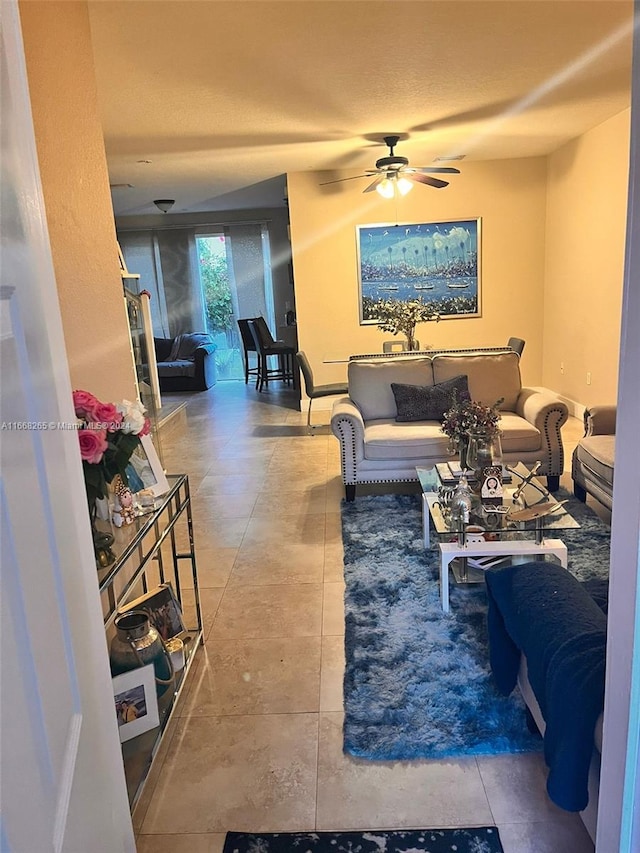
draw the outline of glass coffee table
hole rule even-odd
[[[523,463],[509,468],[512,482],[505,485],[502,505],[484,507],[479,498],[474,495],[468,524],[461,524],[453,518],[446,503],[447,493],[436,467],[430,468],[415,468],[422,487],[423,531],[425,548],[431,547],[431,529],[435,534],[435,541],[440,551],[440,594],[443,611],[449,612],[449,570],[451,566],[457,583],[482,583],[484,570],[505,562],[525,562],[537,556],[553,555],[567,568],[567,548],[559,538],[549,538],[561,530],[580,528],[579,524],[563,507]]]

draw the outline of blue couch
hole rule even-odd
[[[202,333],[179,334],[176,338],[154,338],[158,374],[161,391],[205,391],[216,383],[216,373],[215,352],[217,347],[210,335]]]
[[[608,580],[594,580],[580,583],[566,570],[550,562],[538,561],[487,571],[485,575],[489,604],[488,625],[491,667],[498,689],[507,696],[518,685],[536,724],[544,736],[544,756],[549,769],[547,791],[553,803],[568,811],[579,811],[591,836],[595,839],[605,681]]]

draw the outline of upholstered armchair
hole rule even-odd
[[[585,435],[578,443],[572,456],[572,478],[576,497],[584,502],[588,493],[611,511],[612,505],[615,449],[616,405],[601,405],[588,408],[584,413]]]

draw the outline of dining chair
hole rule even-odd
[[[256,380],[256,389],[262,391],[264,385],[268,385],[270,380],[281,380],[289,384],[295,384],[294,361],[295,349],[281,341],[274,340],[263,317],[257,317],[248,321],[248,325],[253,338],[258,356],[258,370]],[[269,359],[272,355],[278,358],[278,368],[269,368]]]
[[[344,394],[348,394],[348,386],[347,382],[315,385],[311,366],[306,355],[303,351],[296,352],[296,358],[303,376],[305,387],[305,391],[309,399],[307,422],[307,429],[309,434],[313,434],[313,427],[311,425],[311,409],[313,400],[318,398]]]
[[[507,346],[511,349],[516,352],[521,356],[526,342],[522,339],[515,337],[510,337]]]
[[[249,367],[249,353],[255,353],[257,360],[258,354],[255,342],[249,326],[249,321],[256,318],[242,318],[237,320],[237,324],[239,328],[244,352],[244,364],[245,384],[248,384],[249,375],[257,375],[259,368],[258,364],[254,367]]]

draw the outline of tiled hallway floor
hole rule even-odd
[[[264,831],[440,827],[497,824],[506,853],[586,853],[594,848],[578,816],[560,811],[545,796],[545,768],[540,755],[484,757],[460,760],[373,763],[344,756],[341,747],[343,644],[343,594],[340,502],[342,497],[337,442],[327,431],[308,437],[290,392],[273,390],[260,394],[241,383],[220,383],[205,393],[192,395],[186,410],[187,426],[161,436],[166,468],[173,473],[188,472],[193,497],[196,547],[206,639],[134,817],[140,853],[218,853],[227,830]],[[580,422],[572,418],[563,431],[567,461],[582,430]],[[314,421],[328,420],[329,412],[317,410]]]

